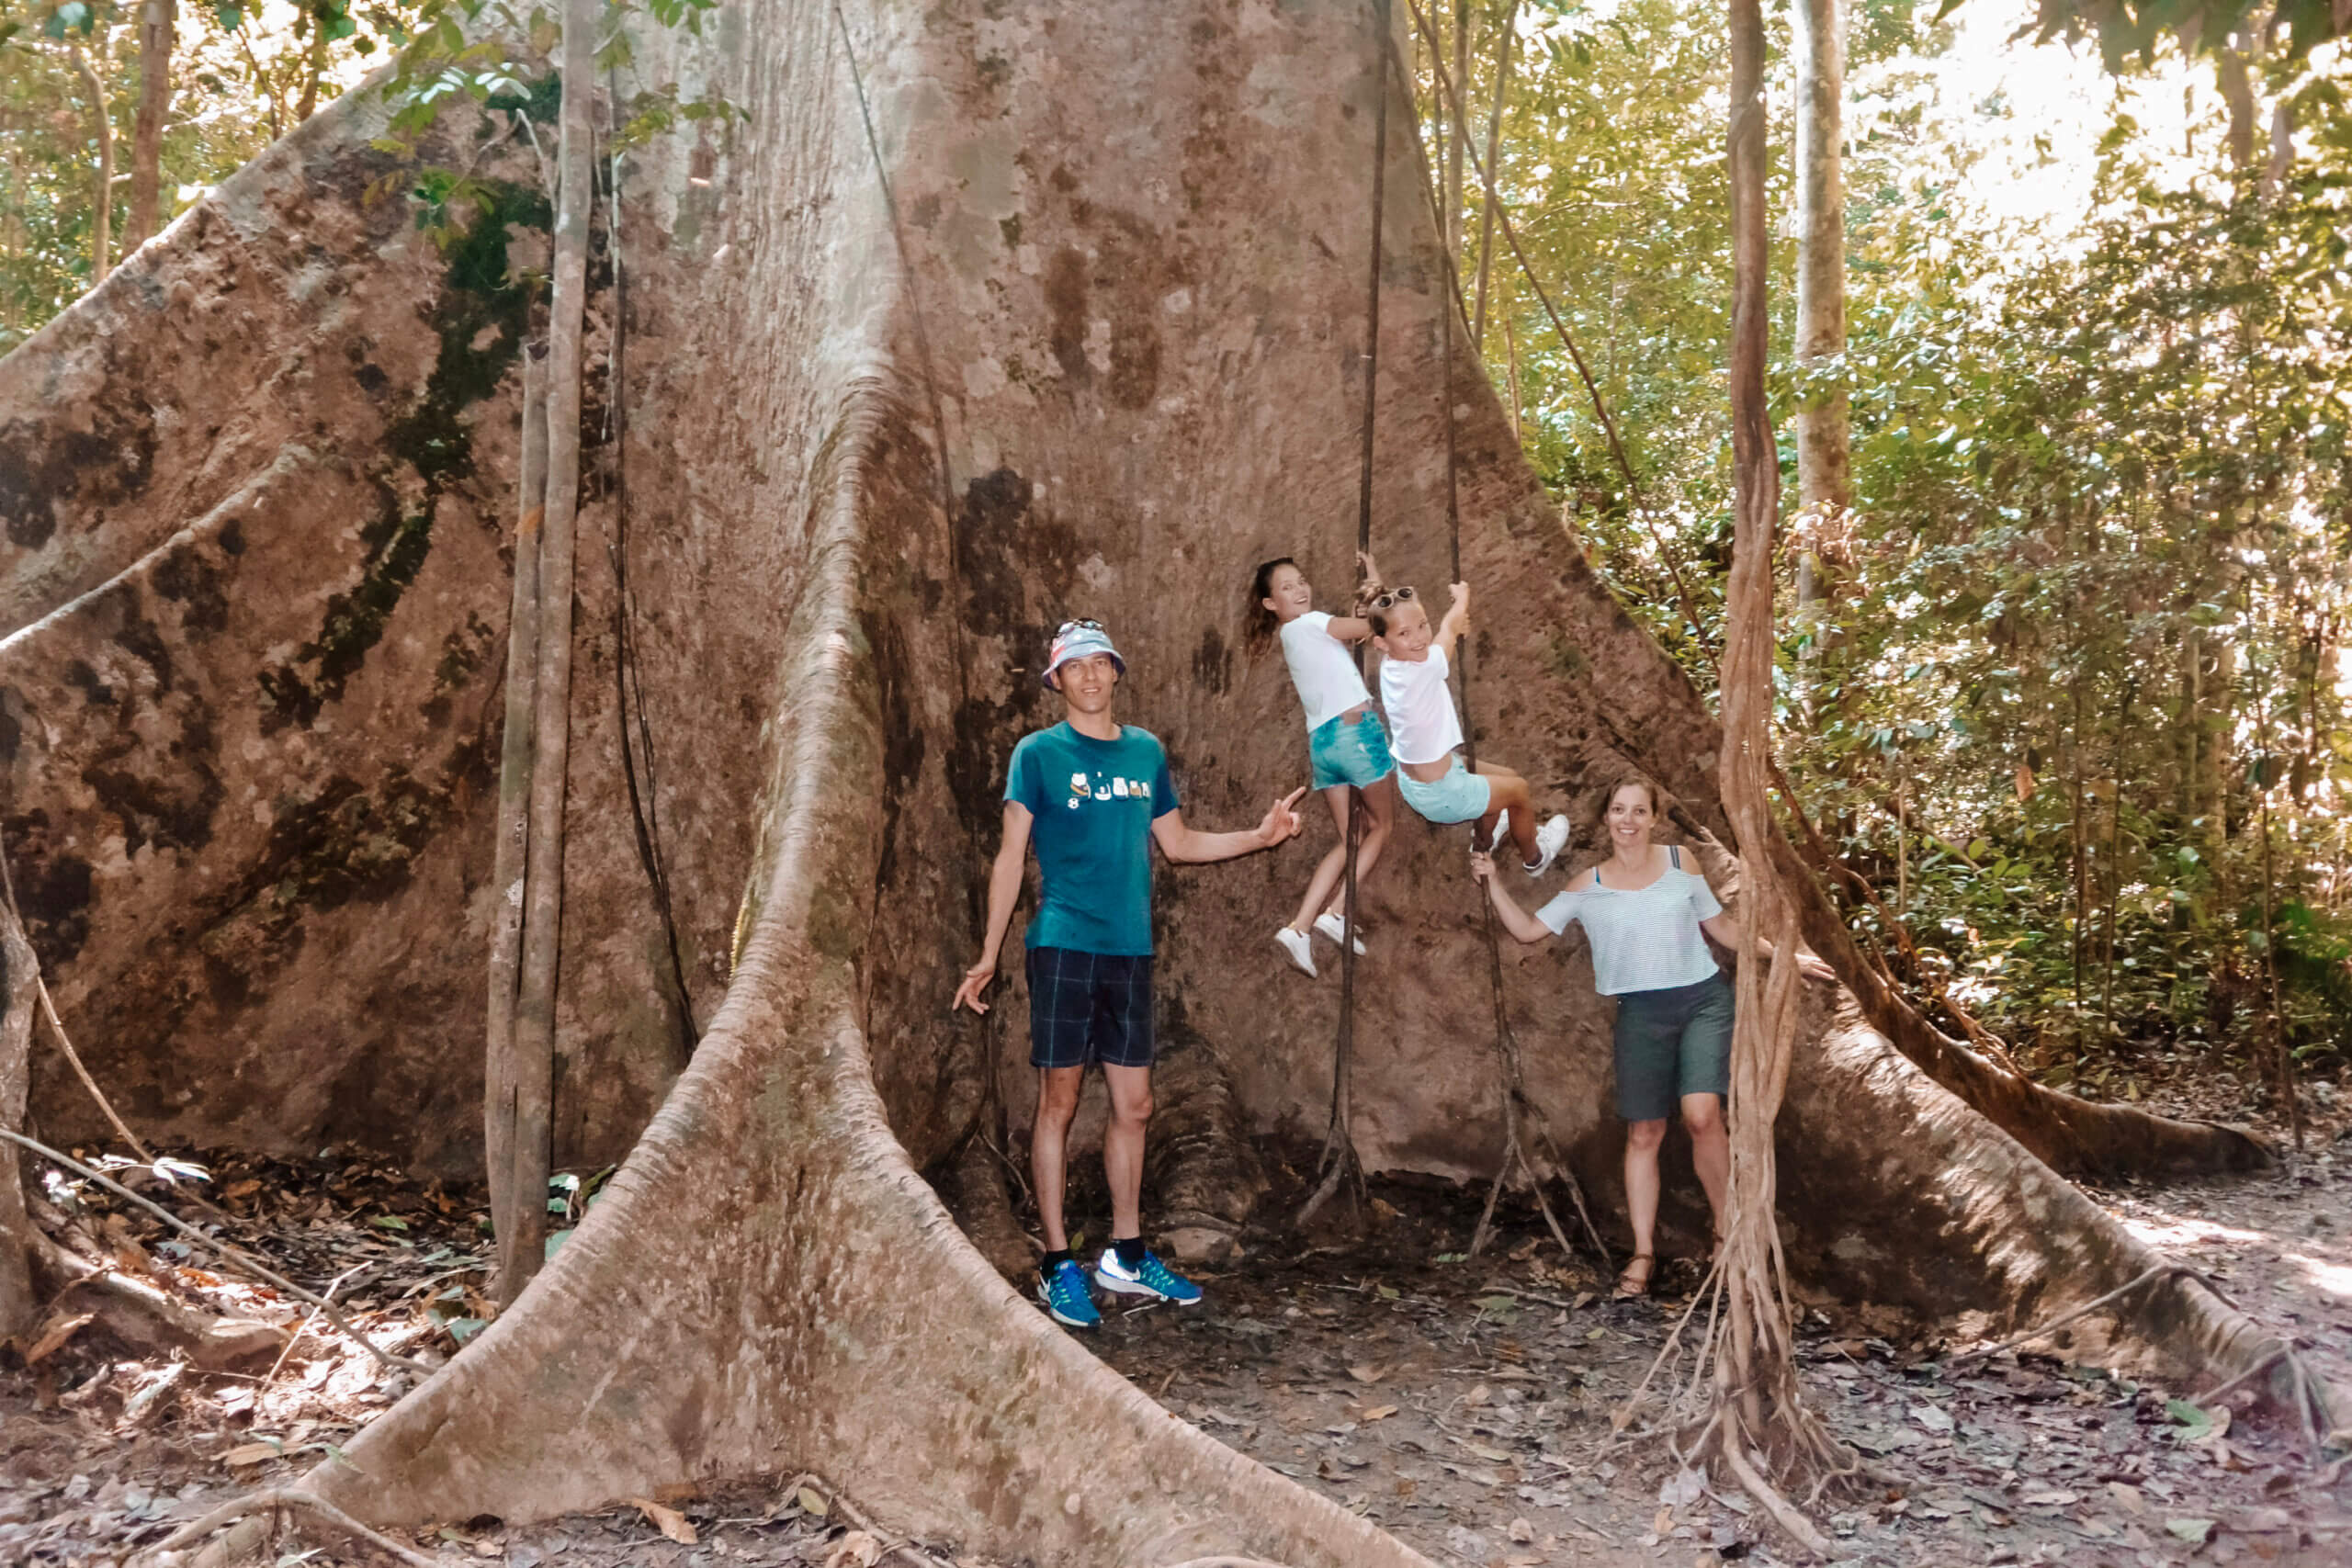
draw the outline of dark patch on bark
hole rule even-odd
[[[126,853],[134,857],[146,846],[192,852],[200,850],[211,841],[213,819],[227,792],[211,761],[216,747],[209,727],[199,717],[184,724],[182,736],[169,747],[169,766],[147,772],[104,768],[86,769],[82,776],[103,809],[119,820],[124,835]]]
[[[1137,314],[1123,314],[1113,321],[1110,375],[1105,389],[1114,403],[1134,412],[1148,407],[1156,395],[1160,360],[1160,345],[1157,330],[1149,321]]]
[[[88,913],[93,893],[93,869],[87,859],[62,850],[51,851],[49,840],[51,824],[46,811],[39,808],[6,818],[4,830],[11,876],[27,934],[43,967],[52,970],[79,954],[89,935]]]
[[[225,555],[233,558],[242,557],[246,545],[240,519],[231,518],[224,521],[216,536],[221,549]]]
[[[114,705],[118,698],[113,691],[85,660],[74,660],[69,663],[64,675],[66,682],[81,692],[91,705]]]
[[[1217,628],[1213,626],[1204,628],[1201,642],[1193,655],[1193,669],[1195,681],[1214,694],[1223,694],[1230,684],[1231,653]]]
[[[161,597],[182,604],[184,626],[192,633],[217,633],[225,629],[228,623],[228,597],[221,585],[220,570],[193,545],[182,544],[167,550],[154,567],[151,581]]]
[[[1089,286],[1087,260],[1077,249],[1066,247],[1056,252],[1048,265],[1044,291],[1049,313],[1049,347],[1056,360],[1073,383],[1083,384],[1091,379],[1091,368],[1085,353]]]
[[[92,405],[93,429],[61,432],[41,445],[42,424],[28,420],[11,421],[0,433],[0,524],[11,543],[27,549],[41,549],[54,534],[61,507],[81,510],[137,496],[148,484],[158,441],[152,416],[141,403],[129,412],[117,406]]]
[[[544,195],[510,182],[491,182],[473,221],[446,245],[445,286],[432,320],[440,344],[435,365],[416,405],[388,425],[383,447],[424,481],[424,495],[413,508],[401,506],[389,477],[377,475],[384,509],[361,532],[367,552],[357,583],[330,598],[320,633],[288,662],[263,671],[259,678],[266,707],[264,733],[273,733],[288,724],[313,725],[327,704],[341,700],[348,682],[381,638],[390,617],[424,564],[440,494],[472,473],[472,441],[463,411],[494,395],[519,351],[528,322],[533,287],[511,276],[507,254],[511,227],[549,228],[553,217]]]

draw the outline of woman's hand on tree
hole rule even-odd
[[[1795,956],[1800,974],[1807,978],[1818,981],[1836,982],[1838,978],[1836,969],[1817,955],[1808,952],[1799,952]]]
[[[951,1013],[958,1008],[967,1006],[977,1014],[985,1014],[990,1006],[982,998],[982,994],[996,977],[997,964],[994,956],[980,961],[966,971],[951,1003]]]

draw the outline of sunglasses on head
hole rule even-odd
[[[1385,610],[1402,602],[1411,601],[1416,598],[1416,590],[1411,586],[1405,586],[1379,595],[1372,601],[1372,606],[1376,609]]]
[[[1057,630],[1055,634],[1056,640],[1075,630],[1088,629],[1099,631],[1106,629],[1101,621],[1091,618],[1077,618],[1065,621]]]

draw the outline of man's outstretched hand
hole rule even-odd
[[[1263,846],[1272,847],[1297,834],[1301,830],[1302,823],[1300,816],[1295,808],[1306,792],[1306,786],[1302,786],[1274,804],[1256,829],[1256,836]]]
[[[967,1006],[977,1014],[986,1014],[990,1005],[983,999],[982,994],[996,977],[997,965],[993,958],[975,964],[966,971],[951,1003],[951,1013],[958,1008]]]

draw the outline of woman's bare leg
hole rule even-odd
[[[1659,1151],[1668,1124],[1664,1119],[1636,1121],[1629,1124],[1623,1159],[1623,1172],[1636,1258],[1656,1258],[1655,1224],[1660,1199]],[[1645,1292],[1655,1266],[1654,1261],[1639,1274],[1639,1289]],[[1634,1275],[1635,1265],[1629,1259],[1625,1273]]]

